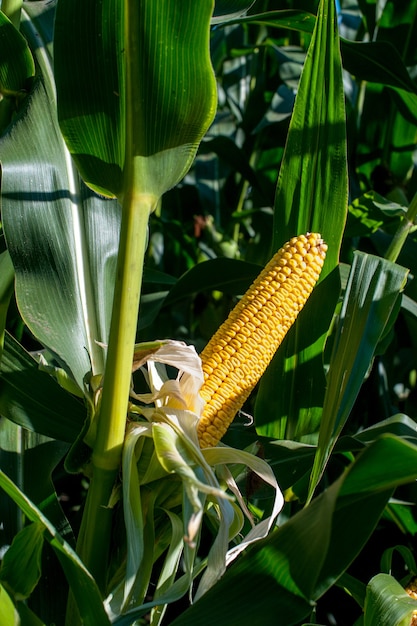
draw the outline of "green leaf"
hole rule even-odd
[[[5,15],[0,10],[0,135],[11,120],[14,113],[18,109],[30,89],[30,84],[35,72],[34,62],[30,51],[26,41]]]
[[[298,624],[310,615],[313,605],[336,581],[358,554],[374,529],[395,486],[414,481],[417,474],[417,448],[390,435],[371,444],[339,479],[307,507],[295,515],[265,540],[251,547],[228,571],[220,581],[189,609],[173,622],[172,626],[208,626],[215,623],[219,626],[249,626],[260,621],[265,626],[275,626],[278,614],[281,623],[290,626]],[[386,472],[387,458],[394,461],[392,471]],[[251,602],[241,602],[244,597],[251,597]]]
[[[371,364],[377,346],[387,329],[387,325],[392,321],[392,313],[398,314],[399,295],[405,285],[408,270],[378,257],[359,252],[355,252],[348,283],[345,294],[330,361],[317,452],[311,477],[310,490],[310,497],[320,479],[331,450],[347,419]]]
[[[16,611],[12,600],[4,587],[0,583],[0,622],[6,626],[14,626],[19,623],[18,620],[19,619],[17,611]]]
[[[261,266],[234,259],[220,258],[208,260],[198,264],[189,270],[179,278],[175,285],[171,288],[164,302],[164,306],[170,305],[179,300],[201,292],[202,288],[207,291],[216,290],[233,295],[242,295],[262,270]]]
[[[18,505],[29,520],[43,526],[45,539],[49,542],[57,555],[65,572],[80,613],[81,618],[86,626],[109,626],[110,622],[105,612],[100,593],[94,580],[73,550],[58,533],[54,527],[41,512],[13,482],[0,470],[0,486]]]
[[[139,193],[159,197],[182,178],[190,166],[199,142],[213,117],[216,105],[216,88],[209,55],[209,22],[213,8],[213,0],[202,0],[197,4],[192,0],[183,0],[180,12],[177,3],[170,0],[147,0],[139,4],[135,1],[105,0],[99,3],[89,0],[64,0],[58,3],[55,26],[55,65],[60,125],[68,146],[85,181],[100,193],[121,197],[132,184],[133,177]]]
[[[177,281],[173,278],[160,282],[162,286],[171,286],[170,291],[159,291],[142,295],[140,307],[139,328],[145,328],[153,322],[161,309],[172,306],[183,299],[189,298],[204,290],[208,292],[214,290],[221,291],[227,294],[238,296],[244,294],[250,285],[263,268],[259,265],[229,258],[217,258],[207,260],[196,265],[182,275]]]
[[[325,387],[324,373],[321,363],[324,343],[338,296],[338,277],[335,271],[347,212],[347,175],[344,95],[336,13],[333,0],[322,0],[300,81],[277,185],[274,218],[274,251],[294,235],[309,231],[321,233],[329,248],[319,285],[315,289],[309,301],[278,351],[261,382],[255,409],[256,424],[259,433],[273,437],[291,439],[317,430]],[[272,397],[273,409],[269,408]]]
[[[58,128],[53,106],[53,86],[39,81],[30,97],[24,116],[0,142],[2,160],[2,210],[4,231],[8,247],[16,272],[16,297],[22,317],[37,339],[55,354],[60,364],[76,381],[80,389],[84,390],[84,378],[91,370],[97,374],[103,373],[105,352],[96,341],[107,343],[109,329],[120,221],[120,209],[116,202],[105,200],[94,195],[81,183],[67,152]]]
[[[212,21],[213,24],[217,24],[234,18],[246,12],[255,2],[255,0],[216,0],[214,10]]]
[[[414,46],[409,44],[414,40],[417,33],[417,23],[416,18],[417,4],[416,0],[410,0],[403,7],[394,0],[387,0],[383,8],[382,14],[379,16],[377,34],[377,40],[389,40],[396,48],[399,52],[407,66],[411,66],[417,64],[417,55]]]
[[[21,621],[21,626],[46,626],[45,622],[42,620],[30,609],[27,606],[24,602],[20,602],[17,606],[18,613]]]
[[[390,575],[381,573],[372,578],[367,588],[367,592],[365,601],[364,622],[364,626],[374,626],[376,623],[379,626],[410,626],[414,611],[417,611],[417,601],[409,596],[401,585]]]
[[[52,473],[67,451],[69,445],[26,430],[3,418],[0,422],[0,466],[8,475],[42,511],[60,532],[61,536],[75,546],[75,541],[72,530],[62,510],[52,479]],[[68,589],[61,567],[49,545],[45,545],[42,557],[42,579],[31,594],[30,603],[32,609],[40,615],[46,623],[62,623],[64,616]],[[0,518],[2,522],[0,533],[0,544],[2,551],[11,544],[14,537],[22,528],[24,523],[23,515],[17,506],[10,498],[0,496]],[[25,567],[17,570],[25,573]],[[18,608],[20,615],[22,610],[19,603]]]
[[[62,389],[49,375],[39,369],[38,364],[32,356],[22,348],[19,343],[6,333],[3,357],[0,366],[0,413],[17,424],[31,431],[43,434],[50,437],[71,443],[75,441],[86,420],[86,410],[82,402]]]
[[[316,16],[311,13],[299,10],[282,10],[278,11],[269,11],[265,13],[251,15],[247,17],[242,17],[233,21],[232,23],[251,23],[265,26],[269,26],[299,31],[310,34],[313,33],[316,21]]]
[[[393,88],[408,109],[415,112],[417,104],[417,92],[416,87],[398,50],[388,38],[370,42],[351,41],[340,37],[343,67],[354,77],[358,80],[383,84]],[[271,11],[261,14],[256,14],[234,20],[232,23],[248,23],[293,30],[308,34],[313,34],[316,18],[313,14],[298,10],[282,10],[280,11]]]
[[[41,522],[35,522],[22,529],[15,537],[11,545],[6,552],[3,558],[0,573],[0,580],[5,587],[11,592],[16,600],[22,600],[28,598],[37,584],[41,574],[41,555],[43,544],[43,538],[44,528]]]
[[[25,39],[15,28],[4,14],[0,12],[0,94],[4,96],[9,96],[14,95],[16,98],[20,94],[27,92],[29,85],[29,79],[35,74],[35,68],[33,58]]]
[[[403,206],[387,199],[373,191],[366,193],[353,201],[349,209],[349,213],[347,227],[344,235],[348,237],[359,236],[365,236],[376,231],[383,226],[388,227],[393,223],[397,225],[399,221],[397,218],[405,215],[407,209]]]
[[[342,46],[342,53],[343,65],[352,75],[358,79],[366,81],[379,83],[413,93],[417,102],[417,93],[416,88],[398,51],[390,41],[360,42],[353,42],[344,40]]]
[[[321,282],[317,284],[295,323],[296,327],[290,330],[262,378],[255,404],[256,429],[259,434],[276,439],[293,439],[297,440],[318,430],[321,418],[325,385],[322,353],[324,338],[329,328],[330,316],[336,305],[340,288],[339,271],[336,269]]]

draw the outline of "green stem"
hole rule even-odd
[[[121,456],[131,379],[133,355],[137,324],[140,290],[143,268],[143,262],[146,244],[148,219],[155,203],[151,197],[135,197],[135,194],[129,194],[123,204],[123,212],[113,309],[108,350],[97,430],[97,436],[93,453],[93,465],[104,470],[118,470]]]
[[[111,509],[107,508],[120,467],[131,381],[133,355],[137,324],[139,301],[149,214],[154,207],[154,199],[148,196],[143,197],[132,192],[127,194],[123,202],[122,219],[114,298],[108,350],[101,399],[97,416],[97,433],[92,456],[92,469],[93,473],[88,494],[76,550],[84,563],[96,580],[104,595],[105,589],[112,520]]]
[[[401,221],[399,226],[385,255],[385,258],[395,263],[407,238],[411,230],[415,224],[415,222],[417,215],[417,194],[415,194],[409,206],[406,214]]]
[[[124,7],[125,14],[126,124],[125,166],[123,174],[124,181],[120,198],[122,202],[122,219],[109,341],[101,397],[96,417],[97,423],[97,432],[92,455],[92,476],[77,545],[77,552],[105,595],[112,521],[111,510],[108,506],[121,464],[132,372],[132,366],[137,324],[144,255],[146,247],[148,219],[151,213],[156,208],[159,198],[150,193],[143,192],[143,171],[141,167],[141,152],[135,144],[143,131],[140,125],[140,116],[135,108],[141,101],[142,94],[138,93],[138,65],[140,58],[134,33],[138,31],[136,22],[138,13],[136,3],[131,0],[125,0]]]
[[[23,0],[2,0],[1,5],[1,10],[10,20],[18,31],[20,27],[21,9],[22,11]]]

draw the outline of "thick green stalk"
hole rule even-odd
[[[97,425],[97,436],[93,452],[93,466],[105,470],[118,470],[121,457],[121,451],[124,438],[126,417],[131,379],[133,354],[136,334],[139,300],[147,233],[148,218],[154,206],[154,198],[129,197],[124,203],[116,281],[110,334],[102,394]]]
[[[111,511],[107,508],[115,481],[119,471],[123,446],[131,380],[133,354],[137,324],[140,290],[149,214],[154,207],[154,199],[138,197],[129,193],[124,200],[114,299],[108,351],[101,399],[96,418],[97,422],[97,434],[92,457],[93,474],[88,494],[77,547],[77,551],[104,593],[108,554],[111,532]]]
[[[77,546],[77,551],[104,594],[111,536],[112,516],[108,506],[114,484],[120,470],[131,381],[133,356],[137,325],[139,302],[149,215],[156,207],[159,198],[155,194],[141,192],[143,181],[143,173],[135,144],[141,131],[139,111],[134,108],[140,100],[138,92],[137,72],[138,55],[135,22],[137,14],[130,5],[131,0],[125,0],[126,139],[125,154],[124,187],[120,196],[122,203],[122,219],[110,334],[102,392],[97,415],[97,433],[92,456],[93,474],[88,494]]]
[[[385,258],[395,263],[407,238],[411,230],[414,226],[417,215],[417,194],[415,194],[409,206],[406,214],[401,221],[401,222],[385,255]]]

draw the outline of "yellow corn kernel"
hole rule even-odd
[[[417,578],[412,579],[409,583],[405,589],[406,593],[415,600],[417,600]],[[410,626],[417,626],[417,610],[415,610],[412,614],[411,623],[410,621]]]
[[[264,372],[276,351],[307,300],[319,277],[328,247],[318,233],[308,233],[293,238],[277,252],[257,278],[201,353],[202,365],[205,379],[200,392],[206,403],[198,427],[198,434],[201,447],[211,447],[217,445],[237,413]]]

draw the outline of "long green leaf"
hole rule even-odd
[[[261,383],[256,405],[256,423],[259,433],[276,438],[297,438],[316,430],[319,422],[325,386],[323,368],[321,364],[323,346],[338,296],[338,276],[336,270],[341,240],[347,212],[347,177],[344,97],[336,13],[333,0],[321,0],[315,27],[300,81],[277,186],[274,219],[274,248],[278,249],[284,241],[297,234],[309,231],[320,232],[329,246],[321,281],[269,367]],[[271,411],[271,397],[274,405]]]
[[[249,549],[211,590],[173,622],[173,626],[208,626],[215,623],[219,626],[248,626],[260,622],[265,626],[290,626],[298,624],[311,613],[313,605],[348,567],[370,536],[395,486],[416,480],[417,448],[391,436],[387,436],[371,444],[336,482],[306,508],[294,516],[267,539]],[[386,470],[387,458],[394,461],[389,475]]]
[[[29,520],[43,526],[46,540],[51,544],[59,559],[67,577],[78,606],[83,623],[87,626],[109,626],[110,622],[105,612],[101,597],[96,584],[94,580],[70,546],[66,543],[53,526],[41,512],[13,482],[0,470],[0,488],[15,501]]]
[[[16,294],[22,317],[37,338],[55,354],[61,365],[73,376],[82,391],[84,379],[89,370],[97,374],[103,373],[105,352],[96,341],[107,342],[109,328],[120,220],[120,209],[115,201],[106,201],[94,195],[82,184],[66,149],[57,124],[51,60],[47,50],[48,41],[43,38],[28,19],[23,25],[28,38],[36,43],[36,55],[42,71],[42,80],[38,80],[21,118],[0,141],[0,156],[2,160],[2,213],[7,244],[16,272]]]
[[[311,477],[310,490],[310,497],[316,487],[337,437],[345,423],[370,366],[378,343],[387,329],[387,325],[392,321],[392,315],[398,313],[399,295],[405,285],[408,270],[381,258],[356,252],[354,258],[345,294],[330,362],[317,452]]]

